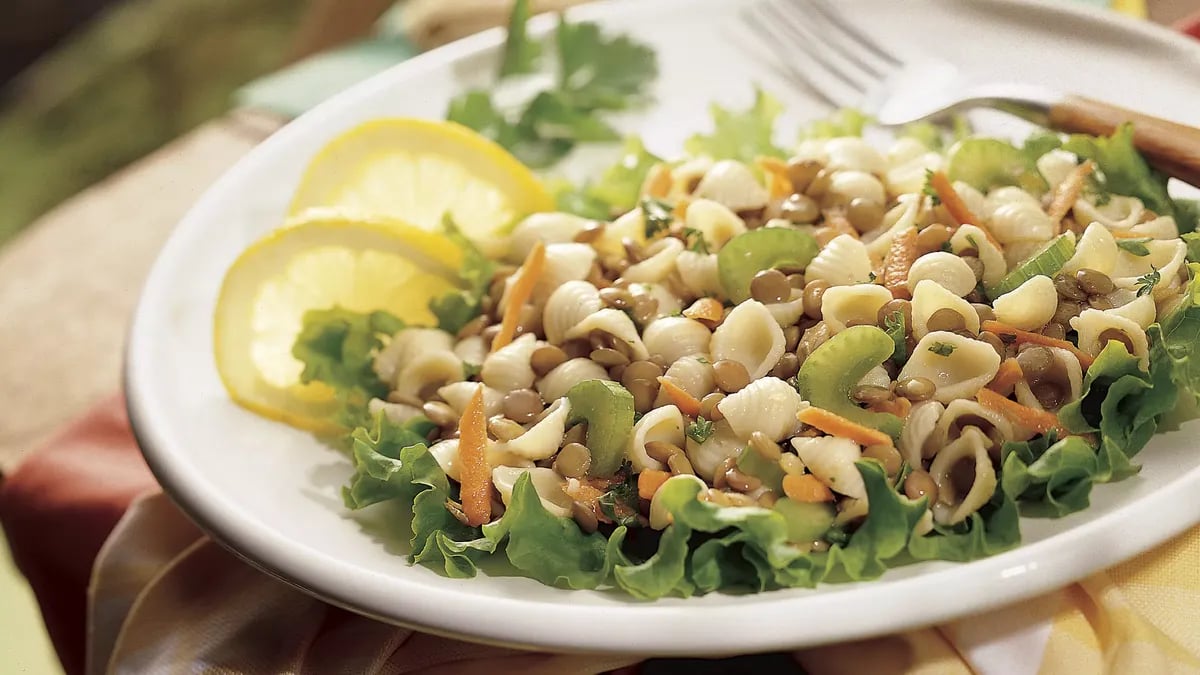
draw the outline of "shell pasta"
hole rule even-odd
[[[1046,136],[1023,146],[988,138],[902,137],[879,149],[845,111],[789,149],[730,142],[702,134],[687,143],[691,155],[666,161],[641,150],[581,189],[579,212],[520,214],[485,247],[458,235],[459,284],[428,305],[437,323],[405,317],[371,323],[370,316],[305,327],[296,355],[306,375],[338,391],[338,417],[357,472],[345,496],[354,509],[398,495],[414,508],[413,558],[460,576],[475,573],[475,561],[507,544],[514,565],[525,575],[578,589],[612,584],[643,598],[706,592],[746,582],[759,589],[812,585],[831,577],[868,578],[895,564],[926,559],[966,560],[1018,545],[1020,516],[1060,516],[1086,507],[1092,486],[1136,473],[1134,459],[1182,393],[1196,394],[1191,331],[1200,335],[1198,234],[1178,230],[1189,212],[1165,195],[1122,173],[1142,165],[1125,130],[1110,138]]]

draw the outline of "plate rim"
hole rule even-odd
[[[1049,538],[970,563],[951,563],[934,574],[840,586],[839,592],[797,596],[786,592],[749,596],[747,601],[703,609],[721,612],[721,624],[753,623],[760,629],[747,634],[712,629],[690,603],[629,603],[579,606],[571,603],[489,598],[489,616],[505,619],[481,623],[469,581],[450,588],[430,587],[418,581],[366,571],[327,555],[315,556],[285,536],[251,519],[242,519],[219,493],[205,494],[176,461],[189,454],[185,444],[171,440],[164,417],[156,414],[156,404],[141,388],[154,379],[153,368],[138,356],[154,337],[152,315],[166,310],[157,301],[170,260],[179,255],[180,233],[206,222],[225,191],[269,162],[275,148],[320,128],[322,121],[358,101],[369,100],[419,72],[452,64],[502,44],[504,30],[495,28],[425,53],[346,89],[285,126],[240,159],[203,193],[173,230],[151,268],[135,308],[125,352],[123,380],[131,428],[150,469],[170,499],[209,536],[249,564],[322,601],[386,622],[478,642],[569,652],[638,653],[686,656],[746,653],[856,639],[923,626],[1016,602],[1055,589],[1148,550],[1200,522],[1200,500],[1188,500],[1188,493],[1200,484],[1200,465],[1180,475],[1154,493]],[[1162,27],[1089,6],[1063,4],[1058,0],[983,0],[980,4],[1042,12],[1099,22],[1200,56],[1200,43]],[[570,18],[603,21],[606,15],[622,12],[661,15],[694,3],[689,0],[669,0],[648,5],[635,0],[610,0],[571,9]],[[813,616],[846,615],[841,606],[862,606],[867,601],[882,607],[923,605],[919,618],[889,610],[855,615],[853,621],[765,622],[762,616],[789,617],[799,608]],[[1081,561],[1073,545],[1141,514],[1142,528],[1123,528],[1108,548]],[[389,593],[355,593],[341,575],[349,573],[361,582],[377,576],[389,579]],[[644,626],[673,623],[669,644],[649,644]],[[532,31],[547,30],[553,16],[535,17]],[[987,578],[987,592],[968,593],[964,586],[977,584]],[[395,602],[407,593],[411,604]]]

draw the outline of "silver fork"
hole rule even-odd
[[[881,126],[896,127],[921,121],[942,122],[952,114],[975,108],[989,108],[1005,111],[1039,125],[1063,131],[1107,135],[1126,120],[1134,123],[1134,143],[1150,163],[1166,174],[1200,186],[1200,130],[1080,96],[1066,94],[1040,86],[1016,82],[964,83],[951,63],[930,57],[911,61],[888,50],[841,15],[828,0],[761,0],[745,5],[742,15],[745,24],[769,43],[803,51],[809,60],[781,59],[747,48],[760,62],[794,84],[808,90],[833,108],[857,107],[872,115]]]

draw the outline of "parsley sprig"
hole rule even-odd
[[[1139,297],[1149,295],[1161,280],[1161,272],[1156,268],[1151,265],[1151,272],[1137,278],[1136,281],[1137,287],[1136,296]]]

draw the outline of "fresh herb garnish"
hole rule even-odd
[[[1136,296],[1139,297],[1149,295],[1161,280],[1161,272],[1152,266],[1152,271],[1136,279],[1137,289]]]
[[[906,323],[903,314],[899,309],[886,316],[884,320],[884,330],[892,339],[895,344],[895,348],[891,358],[898,365],[903,366],[907,359],[906,338]]]
[[[871,283],[875,283],[878,277],[876,273],[874,271],[870,271],[868,275],[868,282]]]
[[[464,361],[463,362],[463,374],[464,380],[468,380],[481,374],[482,366]]]
[[[606,37],[595,23],[570,23],[560,19],[554,41],[560,77],[552,87],[539,91],[523,104],[512,109],[500,110],[485,90],[472,90],[452,100],[446,118],[480,132],[512,152],[524,163],[534,168],[543,168],[553,165],[580,143],[618,140],[618,133],[597,113],[628,109],[646,102],[649,84],[657,74],[657,58],[651,49],[624,36]],[[500,79],[535,72],[542,47],[527,35],[526,24],[530,14],[528,0],[515,2],[510,18],[503,60],[499,73]]]
[[[710,250],[703,233],[699,229],[689,227],[684,229],[685,243],[687,249],[694,252],[705,255],[709,254]]]
[[[937,206],[941,204],[941,200],[937,193],[936,189],[932,185],[932,179],[934,175],[934,171],[931,169],[926,169],[925,174],[925,181],[921,193],[930,198],[931,203],[933,206]]]
[[[947,357],[951,355],[956,348],[954,345],[939,341],[928,347],[928,351],[932,352],[940,356]]]
[[[1133,255],[1140,257],[1148,256],[1151,253],[1145,244],[1153,239],[1146,237],[1145,238],[1125,239],[1117,240],[1117,246],[1121,249]]]
[[[693,440],[701,444],[707,441],[714,433],[714,423],[700,416],[693,422],[689,424],[686,429],[686,435]]]
[[[637,487],[637,478],[632,472],[628,472],[621,481],[615,484],[598,498],[597,503],[601,512],[615,524],[621,526],[637,526],[641,524],[639,516],[639,497]]]
[[[666,231],[673,220],[672,209],[670,205],[658,200],[647,198],[642,200],[640,205],[643,213],[644,221],[644,233],[648,240],[660,232]]]

